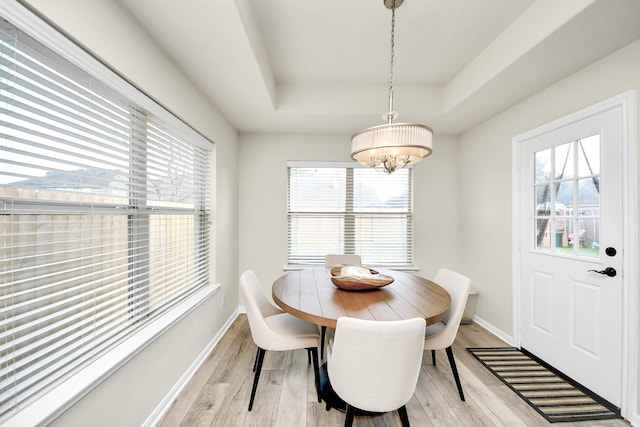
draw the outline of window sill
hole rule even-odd
[[[221,284],[211,284],[199,290],[188,298],[132,336],[50,390],[30,403],[18,412],[5,420],[0,420],[3,427],[12,427],[45,425],[51,422],[131,359],[191,312],[212,295],[220,288]]]

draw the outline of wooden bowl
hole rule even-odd
[[[331,279],[333,284],[340,289],[350,291],[363,291],[379,289],[390,284],[395,280],[392,277],[380,274],[375,270],[364,267],[356,266],[335,266],[331,268]]]

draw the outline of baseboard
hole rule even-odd
[[[514,346],[514,341],[513,337],[508,335],[501,330],[495,327],[495,326],[481,318],[476,315],[473,316],[473,321],[481,327],[497,337],[511,346]]]
[[[169,392],[155,409],[149,416],[142,425],[142,427],[152,427],[156,425],[168,411],[171,405],[191,379],[196,372],[219,342],[226,333],[240,313],[240,309],[236,309],[227,320],[217,333],[202,351]]]
[[[631,426],[636,427],[640,427],[640,413],[636,413],[629,419]]]

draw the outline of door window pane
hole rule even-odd
[[[551,247],[549,229],[549,218],[540,218],[535,221],[536,225],[535,231],[536,245],[536,249],[544,251],[550,251]]]
[[[574,177],[574,165],[573,146],[572,142],[557,146],[554,151],[555,155],[555,179],[566,179]]]
[[[536,203],[535,203],[537,215],[550,215],[551,209],[551,188],[549,184],[543,185],[537,185],[535,188],[535,193]]]
[[[580,177],[600,175],[600,135],[598,134],[583,139],[579,141],[578,164],[578,172]]]
[[[576,236],[576,243],[578,250],[579,256],[593,257],[597,258],[599,255],[599,243],[600,239],[599,232],[599,218],[593,217],[595,218],[582,218],[577,221],[578,225],[578,230]]]
[[[535,201],[534,218],[535,248],[540,251],[584,257],[599,257],[600,183],[600,151],[599,135],[594,135],[583,139],[560,145],[551,150],[547,149],[535,153],[535,168],[534,187]],[[549,175],[550,170],[554,171],[554,176]],[[578,174],[574,171],[577,164]]]
[[[557,191],[555,203],[555,211],[557,216],[567,216],[570,212],[571,206],[573,206],[574,194],[573,188],[574,184],[574,181],[564,181],[556,184]]]
[[[551,178],[551,151],[552,150],[548,149],[535,153],[535,184],[549,182]]]

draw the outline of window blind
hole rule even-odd
[[[170,126],[46,48],[5,21],[0,21],[0,406],[0,414],[8,415],[21,404],[71,374],[209,282],[209,217],[207,187],[209,150],[196,146],[173,131]]]
[[[326,254],[359,254],[364,264],[399,268],[412,266],[412,169],[402,169],[390,174],[385,174],[378,170],[360,167],[353,163],[324,163],[312,164],[308,162],[299,164],[293,162],[288,165],[288,264],[323,264]]]

